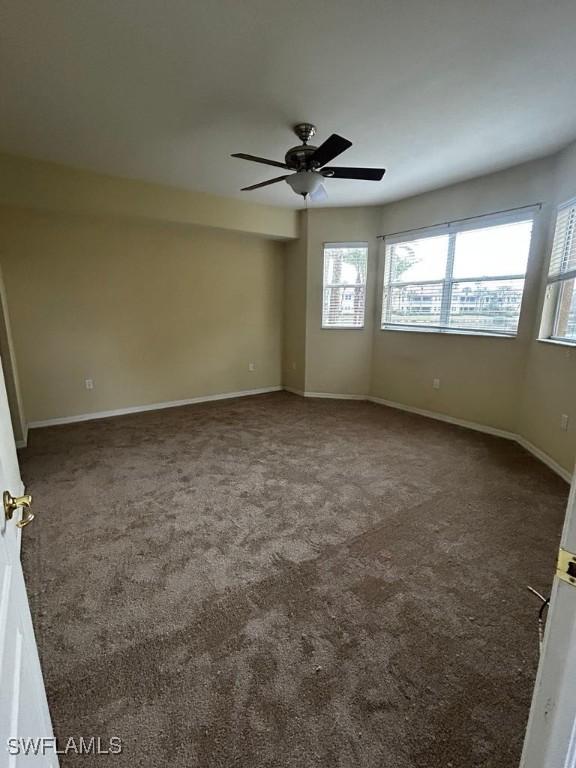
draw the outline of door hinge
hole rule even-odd
[[[559,578],[568,583],[576,586],[576,554],[560,548],[559,551],[556,570],[556,574]]]

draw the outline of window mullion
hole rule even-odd
[[[445,275],[443,284],[441,308],[440,313],[440,325],[448,328],[453,285],[453,278],[454,262],[456,239],[456,233],[450,233],[448,241],[448,250]]]

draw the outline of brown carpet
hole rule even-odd
[[[227,767],[517,768],[537,661],[537,601],[525,591],[528,583],[546,593],[550,587],[568,486],[516,444],[368,403],[304,399],[279,393],[32,431],[22,464],[24,479],[35,500],[38,519],[25,533],[23,557],[56,733],[61,742],[72,736],[122,737],[123,755],[62,758],[62,766]]]

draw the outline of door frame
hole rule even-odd
[[[3,372],[16,448],[24,448],[27,443],[28,426],[24,411],[17,365],[14,349],[6,289],[2,269],[0,264],[0,358],[2,362]]]
[[[572,584],[565,577],[564,571],[557,568],[554,578],[543,645],[535,684],[522,755],[520,768],[576,768],[576,578]],[[562,550],[576,554],[576,471],[572,481],[560,546]]]

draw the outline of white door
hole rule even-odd
[[[6,489],[12,496],[21,496],[23,492],[13,435],[3,373],[0,364],[0,768],[23,768],[30,766],[37,768],[57,768],[58,762],[52,737],[52,729],[20,560],[20,539],[22,530],[16,523],[21,520],[22,510],[17,508],[10,520],[6,519],[1,497]]]
[[[561,556],[554,580],[543,647],[535,687],[521,763],[521,768],[576,768],[576,473],[573,480],[561,542]]]

